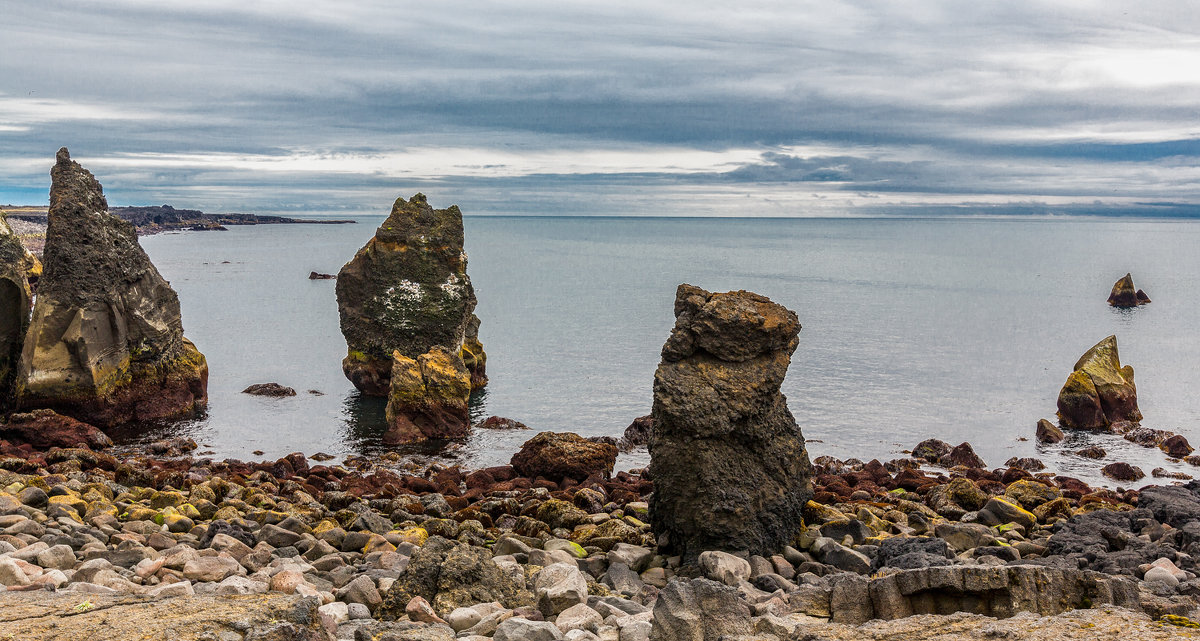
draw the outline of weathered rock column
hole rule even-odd
[[[348,344],[348,355],[343,361],[343,372],[364,395],[388,396],[387,419],[390,428],[384,440],[393,443],[427,439],[466,437],[470,423],[466,403],[471,391],[486,385],[486,355],[478,338],[479,319],[473,313],[477,301],[467,272],[462,215],[457,206],[435,211],[420,193],[409,199],[397,198],[390,215],[369,242],[341,269],[336,284],[341,326]]]
[[[780,390],[801,328],[795,313],[759,295],[743,291],[714,294],[687,284],[679,286],[675,303],[676,324],[664,346],[654,382],[653,425],[649,442],[651,478],[655,487],[650,506],[654,532],[665,539],[665,550],[692,562],[703,550],[746,550],[766,557],[777,552],[801,530],[801,510],[812,495],[812,470],[801,433]]]
[[[10,409],[23,344],[28,327],[32,301],[30,285],[27,276],[29,267],[36,259],[25,249],[20,240],[12,231],[2,213],[0,213],[0,411]]]
[[[191,415],[205,406],[208,369],[204,356],[183,336],[178,298],[139,245],[133,226],[110,214],[101,186],[92,174],[70,159],[66,147],[58,152],[52,178],[43,274],[22,354],[18,382],[18,404],[24,408],[47,408],[100,427],[135,421]]]

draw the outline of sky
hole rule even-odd
[[[457,202],[467,214],[566,214],[800,216],[912,212],[1146,214],[1200,216],[1200,12],[1187,0],[996,2],[857,0],[754,2],[547,1],[495,2],[305,1],[5,0],[0,25],[0,204],[45,204],[55,151],[63,145],[102,181],[112,206],[166,204],[215,212],[387,211],[395,197],[421,191],[438,207]]]

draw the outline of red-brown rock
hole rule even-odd
[[[590,441],[574,433],[542,432],[522,445],[521,449],[511,458],[511,464],[518,474],[532,478],[541,477],[558,482],[567,477],[582,480],[598,473],[606,478],[611,474],[619,450],[615,445]]]
[[[0,425],[0,437],[18,444],[26,443],[39,450],[44,450],[54,447],[70,448],[83,447],[99,449],[111,446],[113,442],[105,433],[93,426],[47,409],[40,409],[27,413],[17,413],[10,416],[8,424]]]
[[[1145,477],[1145,473],[1139,468],[1123,462],[1117,462],[1104,466],[1101,471],[1104,475],[1115,480],[1126,482],[1135,481]]]

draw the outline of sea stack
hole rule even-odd
[[[662,360],[655,374],[649,470],[655,485],[650,507],[652,525],[667,553],[681,555],[690,564],[705,550],[743,551],[770,557],[791,541],[802,527],[801,511],[812,495],[812,471],[802,435],[780,390],[802,328],[795,313],[757,294],[744,291],[713,293],[685,284],[678,287],[674,310],[677,321],[662,350]]]
[[[13,233],[4,216],[0,212],[0,411],[9,410],[11,402],[22,349],[29,322],[32,300],[31,289],[27,275],[35,259],[24,247],[18,237]]]
[[[102,428],[132,421],[190,416],[205,407],[208,370],[205,358],[183,335],[178,298],[139,245],[134,227],[110,214],[100,183],[61,148],[51,173],[52,181],[42,275],[22,353],[17,382],[18,404],[23,408],[47,408]]]
[[[478,339],[479,320],[473,313],[477,301],[467,271],[462,215],[457,205],[435,211],[419,192],[409,200],[397,198],[390,214],[373,237],[338,274],[336,288],[342,330],[348,344],[348,355],[343,361],[343,371],[356,388],[366,395],[389,396],[390,439],[399,442],[421,433],[426,438],[455,438],[464,435],[470,421],[460,403],[456,369],[461,368],[469,375],[468,392],[486,385],[486,355]],[[435,366],[438,374],[433,379],[413,378],[414,374]],[[392,381],[394,366],[403,371],[406,377],[395,386]],[[440,391],[421,397],[420,389]],[[447,365],[443,351],[456,363]],[[442,382],[454,380],[447,388]]]
[[[1108,298],[1108,302],[1112,307],[1126,308],[1130,308],[1146,304],[1151,302],[1148,296],[1141,290],[1135,288],[1131,274],[1129,272],[1115,283]]]
[[[1090,430],[1107,430],[1114,429],[1118,431],[1140,421],[1143,417],[1138,408],[1133,367],[1121,365],[1115,336],[1109,336],[1088,350],[1076,363],[1061,391],[1058,400],[1058,416],[1063,427]]]

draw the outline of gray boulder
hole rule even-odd
[[[649,637],[651,641],[717,641],[727,635],[732,636],[752,634],[753,629],[750,610],[734,588],[706,579],[689,579],[673,578],[660,593],[653,609],[652,625]]]

